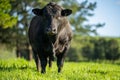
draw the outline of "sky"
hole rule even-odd
[[[117,37],[120,37],[120,0],[89,0],[89,2],[97,2],[97,7],[94,12],[94,16],[89,18],[89,22],[92,23],[105,23],[105,26],[98,29],[97,30],[98,34],[101,36]]]

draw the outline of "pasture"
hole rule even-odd
[[[51,69],[47,66],[47,69],[46,74],[42,74],[36,71],[36,69],[34,61],[29,62],[23,59],[10,59],[6,60],[0,60],[0,80],[120,80],[120,66],[119,64],[103,63],[87,62],[65,62],[63,69],[61,73],[57,73],[57,67],[55,62],[53,62],[53,65]]]

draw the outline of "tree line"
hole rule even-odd
[[[114,61],[120,59],[120,39],[118,38],[107,38],[103,37],[105,38],[101,37],[97,38],[98,37],[82,37],[76,36],[78,37],[74,39],[72,43],[73,45],[74,46],[71,46],[71,50],[69,52],[67,56],[68,56],[68,60],[71,61],[76,61],[85,60],[89,61],[100,60],[109,60]],[[73,44],[78,44],[76,45]]]

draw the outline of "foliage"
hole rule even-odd
[[[97,40],[94,44],[95,45],[94,52],[94,59],[102,59],[115,60],[120,58],[120,53],[118,41],[116,39],[112,39],[106,40],[105,38],[101,38]]]
[[[80,36],[74,36],[73,40],[72,41],[71,48],[67,54],[67,56],[66,56],[68,61],[81,61],[85,60],[89,61],[94,60],[110,60],[114,61],[120,59],[120,38],[114,38],[100,37],[96,37]]]
[[[12,41],[14,37],[12,36],[14,36],[14,32],[12,31],[15,31],[11,28],[14,28],[15,24],[16,26],[17,21],[17,17],[15,17],[12,15],[10,15],[10,12],[12,8],[11,7],[10,0],[5,1],[7,0],[0,0],[0,43],[11,43],[11,41]]]
[[[90,60],[94,57],[93,54],[94,50],[93,52],[94,48],[93,44],[89,43],[85,45],[84,46],[83,48],[82,46],[82,53],[83,57],[88,58],[86,59]]]
[[[106,48],[105,52],[106,54],[105,55],[106,59],[111,60],[115,60],[120,58],[120,50],[119,49],[120,47],[117,40],[113,39],[112,39],[108,41],[106,45],[106,46],[105,50]]]
[[[94,40],[93,45],[94,43],[94,55],[93,53],[94,58],[92,59],[105,59],[105,49],[107,48],[106,45],[106,40],[103,38],[101,38],[97,40]]]
[[[0,0],[0,29],[3,28],[7,28],[12,27],[16,24],[17,20],[17,18],[15,17],[10,15],[9,12],[10,12],[12,8],[11,7],[10,0],[5,1],[7,0]]]
[[[0,43],[4,44],[5,42],[6,45],[11,44],[11,45],[15,44],[15,42],[16,32],[15,34],[16,30],[14,26],[14,28],[6,28],[4,29],[0,27]]]
[[[53,66],[50,70],[47,66],[47,72],[46,74],[42,74],[36,71],[35,63],[32,61],[33,62],[28,62],[22,59],[14,59],[10,60],[0,60],[0,80],[97,80],[95,79],[100,80],[108,80],[106,79],[113,80],[119,80],[120,78],[120,69],[119,65],[113,64],[98,63],[88,62],[90,63],[86,62],[81,62],[77,63],[71,62],[65,62],[65,65],[64,65],[62,73],[58,74],[57,72],[57,68],[55,63],[53,63]]]

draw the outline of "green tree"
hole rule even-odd
[[[12,39],[14,35],[12,35],[12,28],[16,25],[17,19],[17,17],[15,17],[9,14],[12,8],[11,7],[10,0],[0,0],[0,43],[10,43],[10,42]]]
[[[92,43],[94,43],[94,56],[93,54],[94,58],[95,59],[105,59],[105,51],[106,39],[105,38],[101,38],[99,39]]]
[[[3,28],[7,28],[12,27],[16,24],[17,20],[17,18],[13,16],[12,17],[9,13],[11,10],[11,5],[9,0],[0,0],[0,29]]]
[[[105,50],[105,55],[106,59],[111,60],[116,60],[120,58],[119,44],[118,44],[117,40],[113,39],[110,39],[107,43]]]
[[[82,47],[82,52],[81,52],[83,57],[87,58],[87,60],[92,60],[94,55],[94,45],[91,43],[89,43],[85,45]]]

